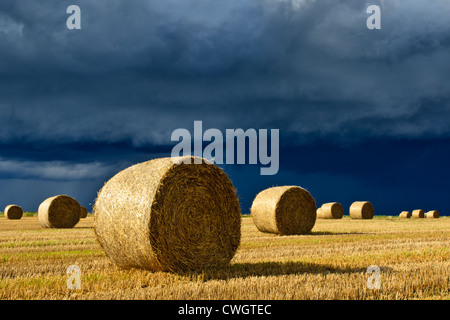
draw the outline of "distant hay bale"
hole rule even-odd
[[[426,218],[439,218],[439,216],[440,216],[438,211],[436,210],[430,210],[432,211],[428,211],[426,214]]]
[[[322,209],[321,208],[317,208],[316,212],[317,218],[322,218]]]
[[[343,208],[341,204],[337,202],[333,202],[329,203],[324,203],[320,209],[320,218],[325,219],[342,219],[344,212]]]
[[[23,211],[21,207],[13,204],[14,205],[10,205],[6,206],[5,211],[4,209],[4,214],[7,219],[16,220],[21,219],[23,215]]]
[[[86,207],[82,206],[80,206],[80,218],[86,218],[88,213],[88,211]]]
[[[374,208],[372,204],[368,201],[355,201],[350,207],[349,214],[352,219],[373,219],[374,215]]]
[[[425,215],[423,210],[421,209],[416,209],[418,210],[413,210],[412,214],[412,218],[424,218]]]
[[[38,217],[40,225],[45,228],[72,228],[79,222],[80,218],[80,206],[78,202],[73,198],[66,195],[56,195],[58,196],[51,197],[47,199],[41,203],[38,209]]]
[[[411,213],[408,211],[402,211],[399,216],[399,218],[411,218]]]
[[[316,210],[316,204],[314,199],[308,191],[298,186],[282,186],[269,188],[262,191],[255,197],[251,207],[251,214],[253,221],[259,230],[263,232],[273,233],[281,235],[293,235],[306,234],[310,232],[315,224],[317,215]]]
[[[94,228],[98,241],[108,257],[118,266],[126,269],[137,268],[158,271],[174,271],[201,270],[211,268],[220,268],[228,265],[233,257],[240,243],[241,231],[241,215],[239,201],[232,183],[226,174],[217,166],[197,157],[187,157],[161,158],[134,165],[118,173],[105,184],[98,194],[93,211],[94,215]],[[195,158],[199,164],[191,163]]]

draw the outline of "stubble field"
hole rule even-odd
[[[72,229],[42,229],[36,216],[26,216],[19,220],[8,220],[0,215],[0,299],[284,299],[450,299],[449,287],[450,269],[450,216],[437,219],[399,219],[395,217],[377,217],[372,220],[355,220],[345,217],[341,220],[317,220],[311,234],[300,236],[278,236],[259,232],[248,217],[242,217],[242,235],[241,244],[229,268],[198,273],[177,274],[136,270],[123,270],[114,266],[106,256],[97,241],[92,227],[94,219],[91,215],[82,220]],[[77,265],[80,269],[81,290],[67,289],[67,268],[71,265]],[[370,265],[379,266],[381,273],[381,289],[369,289],[366,282],[370,275],[365,272]]]

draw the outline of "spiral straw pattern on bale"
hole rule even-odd
[[[415,209],[417,210],[413,210],[412,214],[412,218],[424,218],[425,216],[425,214],[423,210],[421,209]]]
[[[439,218],[439,216],[440,216],[438,211],[436,210],[430,210],[432,211],[428,211],[426,214],[426,218]]]
[[[411,213],[408,211],[402,211],[399,216],[399,218],[411,218]]]
[[[350,207],[349,214],[352,219],[373,219],[374,215],[374,208],[372,204],[368,201],[355,201]]]
[[[255,198],[251,207],[251,215],[254,223],[261,232],[273,233],[281,235],[296,235],[309,233],[312,229],[316,221],[317,216],[316,209],[317,211],[315,200],[307,190],[297,186],[281,186],[266,189],[260,192]]]
[[[72,228],[79,222],[80,218],[80,206],[78,202],[73,198],[66,195],[57,195],[59,196],[50,197],[40,204],[38,211],[38,217],[40,225],[45,228]]]
[[[4,214],[7,219],[16,220],[21,219],[23,215],[23,211],[21,207],[17,205],[9,205],[5,207]]]
[[[344,212],[343,208],[341,204],[337,202],[329,202],[331,203],[326,203],[321,206],[320,211],[320,217],[318,213],[318,218],[325,219],[342,219]]]
[[[218,167],[201,158],[186,156],[188,157],[161,158],[134,165],[118,173],[107,182],[100,191],[94,207],[94,229],[99,242],[108,257],[118,266],[126,269],[137,268],[158,271],[177,271],[199,270],[224,267],[230,263],[240,243],[241,213],[236,191],[227,175]],[[200,164],[193,163],[194,159]]]

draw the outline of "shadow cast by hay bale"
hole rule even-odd
[[[247,263],[239,263],[231,264],[228,268],[222,269],[212,269],[201,272],[191,272],[183,273],[182,275],[190,277],[197,277],[201,274],[205,281],[212,280],[223,280],[235,278],[243,278],[259,276],[276,276],[298,274],[337,274],[360,273],[366,273],[367,268],[357,267],[338,267],[327,264],[319,264],[304,262],[297,262],[289,261],[287,262],[269,262]],[[383,272],[390,268],[381,268]]]
[[[318,235],[316,236],[324,235],[362,235],[373,234],[375,233],[365,232],[367,233],[361,232],[340,232],[322,231],[312,231],[306,235]]]

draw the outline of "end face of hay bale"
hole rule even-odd
[[[16,220],[21,219],[23,215],[23,211],[21,207],[17,205],[9,205],[5,207],[4,214],[7,219]]]
[[[40,225],[45,228],[72,228],[79,222],[80,218],[80,206],[78,202],[73,198],[66,195],[60,195],[51,197],[42,202],[38,210],[38,217]]]
[[[373,219],[374,215],[374,208],[372,204],[368,201],[355,201],[350,207],[349,214],[352,219]]]
[[[321,218],[326,219],[342,219],[344,212],[343,208],[341,204],[337,202],[329,202],[331,203],[326,203],[322,205],[321,210]]]
[[[411,213],[408,211],[402,211],[399,216],[399,218],[411,218]]]
[[[240,243],[241,213],[236,191],[227,175],[219,167],[200,158],[190,157],[156,159],[132,166],[120,172],[110,179],[99,192],[94,208],[94,229],[98,240],[108,257],[118,266],[126,269],[138,268],[156,271],[175,271],[202,270],[210,268],[220,268],[229,264]]]
[[[282,186],[269,188],[260,192],[255,198],[252,204],[251,210],[251,214],[253,221],[259,230],[263,232],[273,233],[281,235],[296,235],[309,233],[312,229],[316,221],[317,215],[317,210],[315,201],[309,192],[302,188],[297,186]]]
[[[80,218],[86,218],[88,213],[88,211],[86,207],[80,205]]]
[[[436,210],[430,210],[432,211],[428,211],[426,214],[426,218],[439,218],[439,216],[440,216],[438,211]]]
[[[425,216],[425,214],[423,210],[421,209],[415,209],[417,210],[413,210],[412,214],[412,218],[424,218]]]

